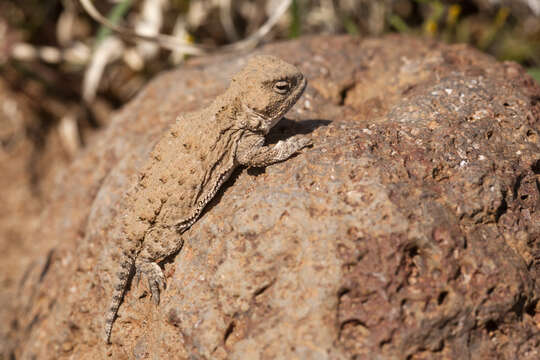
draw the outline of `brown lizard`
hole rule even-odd
[[[203,210],[238,165],[261,167],[285,160],[311,143],[308,138],[297,135],[270,146],[264,146],[265,136],[269,131],[297,101],[303,92],[307,82],[302,73],[292,65],[272,56],[257,56],[250,59],[245,67],[234,76],[228,89],[205,109],[178,117],[175,122],[155,145],[140,174],[138,182],[125,195],[126,210],[123,218],[121,246],[122,258],[114,286],[112,300],[106,317],[105,338],[109,344],[113,324],[125,293],[129,278],[134,270],[147,279],[152,298],[158,305],[161,291],[166,283],[159,263],[180,250],[183,244],[182,234],[195,223]]]

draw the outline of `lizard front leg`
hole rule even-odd
[[[303,148],[312,144],[311,140],[305,136],[297,135],[269,146],[263,146],[265,137],[257,135],[252,135],[247,137],[239,144],[236,156],[237,162],[242,165],[254,167],[264,167],[274,163],[286,160]]]
[[[142,250],[138,255],[135,264],[137,271],[147,279],[149,288],[151,292],[152,298],[155,304],[159,304],[161,291],[165,288],[165,278],[162,270],[158,263],[169,256],[178,252],[181,248],[183,244],[183,240],[175,227],[156,226],[147,233],[144,240]]]

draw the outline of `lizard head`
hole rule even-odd
[[[285,114],[297,101],[305,89],[307,82],[302,73],[294,66],[273,56],[262,55],[252,57],[244,68],[234,76],[230,88],[235,94],[241,105],[242,110],[246,116],[242,118],[240,126],[254,131],[267,133]]]

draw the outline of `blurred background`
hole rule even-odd
[[[67,162],[90,141],[93,135],[110,121],[112,112],[127,102],[157,73],[182,64],[189,56],[204,56],[209,52],[248,48],[261,41],[281,40],[316,34],[348,34],[361,37],[397,33],[409,34],[438,39],[450,43],[467,43],[502,60],[513,60],[525,66],[531,75],[540,81],[540,0],[467,0],[457,1],[421,0],[158,0],[0,0],[0,157],[5,160],[16,153],[21,146],[29,147],[25,169],[31,172],[31,182],[38,183],[51,166],[50,158]],[[134,41],[133,32],[157,38],[153,41]],[[122,28],[120,33],[112,32],[105,26],[106,22]]]

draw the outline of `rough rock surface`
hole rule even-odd
[[[183,68],[160,76],[118,114],[100,141],[78,158],[59,183],[34,237],[35,247],[43,249],[41,266],[30,267],[18,284],[8,350],[17,359],[99,359],[196,358],[263,359],[288,358],[315,359],[540,359],[539,271],[540,267],[540,87],[516,64],[498,62],[468,47],[443,45],[423,40],[394,36],[372,41],[348,37],[318,37],[265,46],[257,52],[274,54],[298,66],[311,82],[304,96],[272,134],[271,142],[296,133],[310,134],[315,146],[292,159],[263,170],[238,170],[199,220],[187,233],[183,250],[164,264],[168,286],[156,308],[144,284],[133,282],[121,308],[109,347],[102,342],[104,315],[112,289],[107,270],[111,265],[109,235],[122,211],[117,201],[133,180],[148,148],[177,113],[202,107],[225,88],[231,75],[243,65],[245,57],[228,55],[193,61]]]

